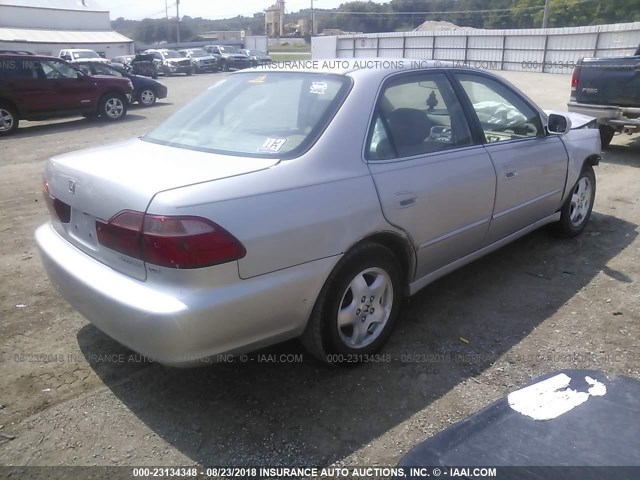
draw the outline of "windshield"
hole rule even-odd
[[[191,56],[194,57],[203,57],[208,56],[210,55],[203,50],[201,49],[194,49],[196,50],[191,50]]]
[[[72,52],[74,59],[78,59],[97,58],[101,58],[96,52],[92,51],[82,51],[78,52]]]
[[[351,84],[349,77],[331,74],[280,72],[262,74],[251,72],[231,75],[217,83],[191,102],[146,136],[142,140],[183,148],[244,156],[265,157],[292,157],[300,154],[320,135],[335,113],[346,96]]]
[[[182,58],[182,57],[178,52],[174,51],[164,51],[162,53],[165,58]]]

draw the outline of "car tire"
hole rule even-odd
[[[359,363],[360,356],[373,354],[379,350],[389,338],[397,319],[403,298],[402,271],[397,257],[387,248],[375,243],[365,243],[357,246],[344,256],[329,276],[318,297],[306,328],[301,337],[302,343],[308,352],[321,361],[331,364]]]
[[[145,88],[138,94],[138,101],[141,105],[146,106],[151,106],[156,103],[157,97],[153,89],[149,88]]]
[[[19,118],[17,112],[14,107],[8,104],[0,103],[0,136],[9,135],[13,133],[18,129],[19,123]]]
[[[614,128],[608,125],[599,125],[600,136],[601,140],[601,145],[602,149],[608,148],[616,132]]]
[[[193,72],[193,70],[188,70],[186,73],[187,76],[192,76]]]
[[[225,60],[221,61],[220,70],[223,71],[228,71],[229,69],[227,64]]]
[[[127,112],[128,103],[126,99],[123,95],[113,92],[115,93],[108,93],[101,98],[99,105],[99,113],[101,118],[108,121],[114,121],[119,120],[125,117]]]
[[[571,238],[576,236],[583,232],[590,218],[594,204],[596,189],[596,178],[592,165],[586,164],[572,189],[561,210],[561,217],[556,225],[556,233],[565,238]]]

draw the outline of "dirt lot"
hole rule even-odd
[[[151,109],[133,108],[126,121],[115,124],[93,123],[84,119],[24,124],[17,135],[0,142],[0,465],[158,465],[323,464],[393,465],[416,443],[485,406],[537,375],[563,368],[598,368],[608,373],[640,377],[640,239],[640,137],[616,137],[596,173],[599,181],[595,211],[585,234],[574,240],[557,240],[543,229],[433,284],[407,302],[399,326],[386,350],[394,360],[345,370],[326,367],[304,356],[302,361],[264,363],[255,355],[246,363],[222,364],[194,370],[178,370],[140,361],[127,350],[97,330],[58,296],[45,276],[34,245],[33,232],[48,216],[41,198],[41,173],[48,156],[143,134],[216,79],[219,74],[165,79],[170,97]],[[546,108],[563,110],[569,93],[569,76],[511,72],[505,75]],[[272,349],[270,353],[303,353],[295,341]],[[409,361],[402,355],[417,354]]]

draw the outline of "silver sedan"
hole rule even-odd
[[[298,336],[316,358],[335,363],[376,352],[385,344],[398,320],[402,301],[434,280],[548,223],[563,236],[576,236],[585,229],[593,207],[596,184],[593,167],[600,161],[600,134],[588,117],[545,113],[513,85],[487,72],[444,65],[411,69],[407,61],[398,61],[389,68],[360,68],[350,60],[323,69],[256,69],[229,74],[144,137],[50,158],[44,177],[44,192],[52,218],[35,233],[47,274],[66,300],[102,331],[134,350],[167,365],[189,365],[224,354],[241,353]]]

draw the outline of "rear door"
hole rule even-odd
[[[468,98],[468,105],[485,137],[485,149],[490,156],[496,171],[497,181],[495,204],[488,236],[485,243],[493,243],[554,213],[560,208],[568,167],[568,155],[558,135],[547,135],[538,111],[524,98],[505,84],[496,79],[478,72],[466,72],[454,74]]]
[[[37,60],[32,59],[27,56],[19,57],[4,57],[0,62],[0,76],[2,93],[14,100],[18,108],[22,114],[31,114],[46,111],[50,105],[56,105],[57,100],[54,91],[49,84],[39,76],[39,64]]]
[[[493,208],[496,182],[494,169],[489,156],[482,145],[474,144],[463,112],[446,75],[435,72],[404,73],[391,77],[381,91],[365,149],[365,155],[374,180],[385,217],[390,223],[406,231],[417,249],[417,279],[478,249],[484,240]]]

